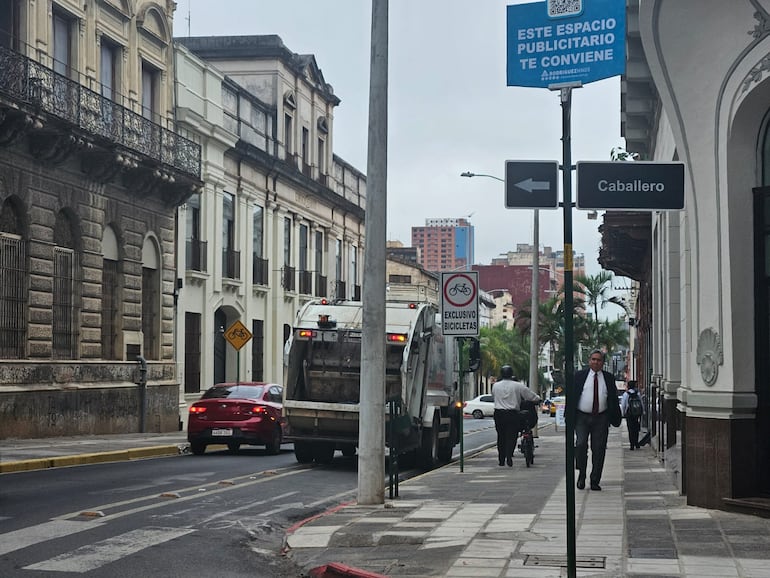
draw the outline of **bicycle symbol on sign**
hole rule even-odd
[[[466,283],[460,283],[453,285],[448,291],[449,296],[455,296],[459,293],[463,295],[468,296],[472,294],[472,288]]]
[[[247,330],[243,327],[233,327],[228,333],[229,339],[233,340],[237,339],[244,340],[248,340],[250,336]]]

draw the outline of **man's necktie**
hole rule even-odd
[[[595,371],[594,376],[594,384],[593,399],[592,414],[596,416],[599,412],[599,386],[598,375]]]

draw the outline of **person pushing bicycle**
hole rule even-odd
[[[521,431],[519,413],[523,399],[537,403],[541,398],[531,390],[523,383],[515,380],[513,370],[510,365],[501,366],[500,379],[493,384],[492,392],[494,403],[494,418],[497,435],[497,443],[499,466],[507,464],[511,468],[513,464],[512,459],[519,431]]]

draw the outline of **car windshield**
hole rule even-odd
[[[216,386],[209,389],[203,395],[202,399],[221,398],[247,399],[258,398],[262,396],[264,390],[264,386],[254,386],[233,385],[229,386]]]

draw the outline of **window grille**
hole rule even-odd
[[[26,355],[27,325],[26,321],[27,309],[27,298],[26,243],[19,236],[0,233],[0,304],[0,359],[23,359]]]
[[[102,304],[101,325],[102,347],[102,358],[113,360],[119,358],[118,341],[119,322],[118,317],[120,298],[120,280],[119,261],[103,259],[102,286]]]
[[[54,247],[53,262],[54,267],[53,286],[52,355],[54,359],[77,359],[78,327],[77,321],[79,297],[78,292],[78,282],[76,271],[75,253],[73,249],[62,247]]]

